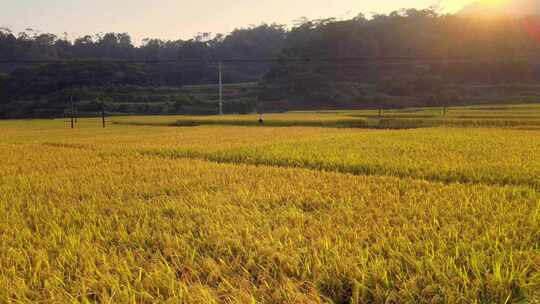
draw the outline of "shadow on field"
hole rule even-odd
[[[412,168],[406,168],[398,169],[378,164],[342,164],[330,163],[323,161],[302,161],[286,158],[257,156],[247,153],[242,153],[242,149],[233,149],[212,153],[200,152],[188,150],[184,151],[174,150],[144,150],[138,151],[141,155],[171,159],[191,159],[226,164],[265,166],[281,168],[295,168],[328,172],[332,172],[362,176],[388,176],[400,178],[407,178],[447,184],[457,183],[502,186],[509,186],[507,185],[529,187],[533,189],[540,190],[540,181],[529,178],[510,178],[506,176],[497,176],[494,178],[489,175],[471,175],[466,172],[462,172],[458,170],[450,170],[427,172]]]
[[[155,157],[167,159],[191,159],[226,164],[265,166],[280,168],[295,168],[355,175],[360,176],[388,176],[415,179],[446,184],[456,183],[506,186],[510,185],[528,187],[540,191],[540,181],[533,176],[517,177],[489,174],[472,174],[464,171],[451,169],[427,171],[417,168],[410,167],[398,168],[379,164],[363,163],[354,163],[356,164],[328,162],[324,160],[307,160],[290,158],[286,156],[282,157],[269,156],[243,148],[232,149],[210,152],[187,150],[165,149],[156,150],[150,149],[136,149],[132,151],[138,154],[149,157]],[[53,148],[96,151],[94,147],[88,145],[80,144],[46,142],[41,145]],[[113,151],[103,151],[99,154],[113,157],[118,154]]]
[[[379,119],[365,118],[363,119],[314,120],[265,120],[263,124],[256,120],[230,119],[184,119],[171,122],[120,121],[113,121],[113,124],[122,125],[145,126],[195,127],[200,126],[223,126],[278,127],[313,127],[336,128],[383,129],[393,130],[426,128],[435,127],[476,127],[480,128],[484,127],[489,128],[540,128],[540,119],[529,119],[517,118],[499,119],[485,118],[481,119],[467,118],[385,118]]]
[[[323,120],[319,121],[313,120],[297,120],[293,121],[285,120],[267,120],[262,123],[255,120],[202,120],[178,120],[174,122],[164,122],[166,123],[154,122],[131,121],[123,122],[113,122],[114,124],[123,125],[146,126],[160,126],[183,127],[212,126],[227,126],[270,127],[313,127],[336,128],[350,128],[373,129],[412,129],[430,127],[434,126],[433,124],[424,122],[393,119],[362,120],[356,119],[330,120]]]

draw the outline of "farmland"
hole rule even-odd
[[[106,130],[96,118],[82,118],[73,130],[65,120],[0,120],[0,302],[89,303],[371,303],[540,303],[540,106],[530,105],[461,107],[450,109],[445,117],[435,108],[388,111],[344,111],[298,112],[266,115],[264,125],[258,124],[256,115],[198,116],[129,116],[109,118]]]

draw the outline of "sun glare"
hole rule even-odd
[[[466,1],[470,4],[475,4],[473,3],[479,4],[483,6],[498,6],[505,5],[510,3],[510,0],[478,0],[474,1],[474,0],[472,1]]]
[[[511,3],[510,0],[450,0],[443,2],[447,8],[452,11],[459,11],[466,7],[471,5],[492,8],[499,8]]]
[[[473,1],[473,3],[475,2],[483,6],[488,7],[493,7],[491,8],[498,7],[496,8],[502,7],[511,3],[510,2],[509,0],[480,0],[478,1]]]
[[[479,2],[483,4],[492,5],[498,5],[503,4],[509,1],[505,0],[480,0]]]

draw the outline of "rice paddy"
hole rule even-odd
[[[536,303],[540,303],[540,128],[540,108],[534,105],[508,107],[454,108],[442,120],[457,122],[432,125],[430,116],[437,109],[423,109],[385,113],[399,125],[405,120],[421,121],[412,128],[370,128],[380,123],[376,111],[363,111],[268,114],[264,125],[251,125],[256,115],[216,117],[112,117],[107,129],[100,129],[98,119],[84,118],[73,131],[65,120],[0,121],[0,303]]]

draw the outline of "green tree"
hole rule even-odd
[[[9,102],[9,93],[8,91],[9,77],[7,74],[1,73],[0,74],[0,104]]]

